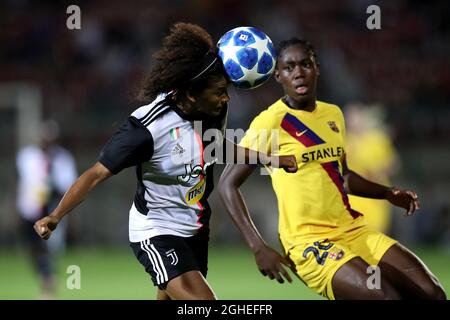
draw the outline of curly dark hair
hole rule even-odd
[[[215,47],[209,33],[204,29],[197,25],[189,23],[178,22],[171,27],[169,33],[163,40],[163,45],[161,49],[152,55],[156,62],[148,76],[144,79],[139,97],[142,100],[152,100],[160,93],[167,93],[173,90],[198,90],[205,87],[208,81],[215,77],[223,76],[223,68],[221,63],[216,63],[204,74],[194,80],[191,79],[196,76],[200,70],[208,53],[215,53]]]

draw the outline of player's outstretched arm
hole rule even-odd
[[[249,165],[234,165],[228,164],[223,172],[218,185],[219,195],[234,223],[240,231],[252,251],[255,255],[256,262],[261,273],[271,279],[275,279],[282,284],[284,281],[283,277],[290,282],[293,282],[290,276],[283,266],[283,264],[290,267],[289,262],[277,252],[268,246],[262,238],[252,220],[249,213],[239,188],[245,181],[253,171],[254,167]]]
[[[96,185],[113,175],[108,169],[99,162],[98,162],[83,173],[71,186],[65,194],[58,206],[53,211],[51,214],[37,221],[34,225],[35,230],[41,238],[48,239],[53,231],[57,226],[60,220],[80,203],[84,200],[87,195]]]
[[[255,151],[247,148],[242,147],[227,139],[225,139],[225,144],[232,145],[234,158],[232,163],[241,164],[251,164],[266,165],[271,166],[275,168],[280,168],[284,169],[287,173],[295,173],[298,169],[297,162],[295,156],[291,155],[281,155],[283,156],[268,155],[264,153]]]
[[[405,209],[406,211],[405,215],[408,216],[413,214],[416,210],[420,209],[420,205],[416,191],[384,186],[367,180],[348,168],[346,161],[344,156],[343,163],[343,172],[346,191],[350,194],[363,197],[377,199],[383,199],[387,200],[394,205]]]

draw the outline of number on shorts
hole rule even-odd
[[[332,242],[325,245],[320,242],[316,241],[315,243],[314,241],[314,246],[310,246],[305,249],[303,253],[303,257],[306,258],[310,252],[313,254],[316,260],[319,265],[324,265],[326,259],[328,255],[328,252],[326,251],[321,255],[319,250],[328,250],[333,246]]]

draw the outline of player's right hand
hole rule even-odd
[[[281,156],[275,156],[271,158],[273,159],[271,163],[272,166],[284,169],[285,171],[289,173],[293,173],[297,172],[298,168],[297,162],[295,156],[291,155],[285,155]]]
[[[59,222],[60,221],[56,218],[51,216],[47,216],[35,222],[34,227],[34,229],[39,236],[43,239],[47,240],[50,236],[52,232],[57,226]]]
[[[280,283],[284,283],[283,276],[288,282],[292,283],[292,280],[289,274],[283,265],[287,266],[290,269],[291,265],[286,258],[282,256],[276,251],[268,246],[264,246],[262,249],[258,250],[255,254],[255,259],[259,269],[263,276],[268,276],[271,280],[276,279]]]

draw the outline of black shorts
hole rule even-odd
[[[21,223],[22,235],[22,239],[26,247],[31,253],[32,261],[38,273],[45,278],[51,277],[54,273],[54,264],[48,244],[46,240],[41,239],[34,229],[34,221],[30,221],[23,218]]]
[[[207,274],[209,233],[209,229],[202,229],[195,235],[191,237],[182,237],[170,235],[162,235],[153,237],[137,243],[130,242],[130,245],[139,261],[144,267],[146,272],[150,274],[153,283],[161,289],[165,289],[167,285],[168,281],[188,271],[196,270],[200,271],[205,278]]]
[[[37,247],[43,249],[41,250],[46,250],[47,248],[46,241],[40,238],[39,236],[34,229],[34,226],[35,222],[26,219],[22,219],[21,224],[22,235],[22,239],[25,243],[28,246]]]

